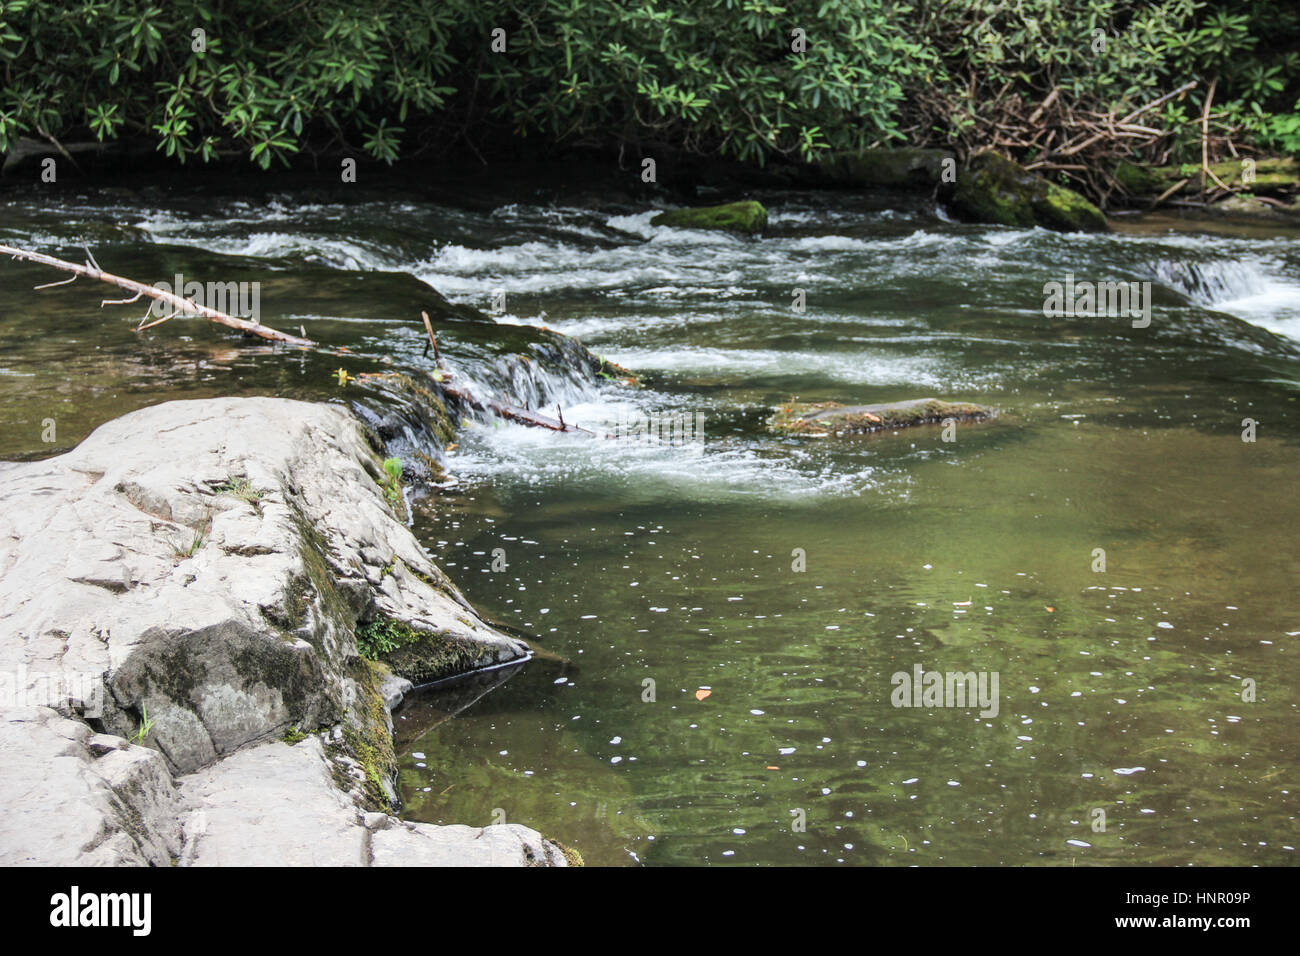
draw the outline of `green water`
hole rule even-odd
[[[472,334],[449,327],[443,348],[465,376],[507,397],[563,405],[566,419],[596,427],[631,409],[705,416],[702,448],[645,447],[482,422],[465,429],[447,463],[459,484],[420,503],[415,532],[479,609],[532,635],[542,654],[524,666],[417,699],[397,718],[405,815],[430,822],[522,822],[577,848],[591,864],[1292,864],[1300,783],[1297,735],[1295,474],[1300,452],[1300,248],[1289,234],[1146,220],[1099,238],[951,224],[907,197],[767,193],[773,234],[760,242],[650,228],[648,204],[499,186],[447,195],[137,193],[4,202],[0,240],[69,256],[86,222],[123,222],[139,230],[93,247],[105,268],[153,282],[174,275],[262,281],[262,321],[348,350],[274,351],[180,319],[137,336],[135,307],[99,309],[100,289],[30,289],[58,277],[35,267],[0,262],[0,455],[47,455],[123,411],[170,398],[241,393],[352,401],[333,374],[421,364],[423,280],[457,301],[487,308],[496,289],[507,293],[503,324],[545,324],[644,374],[644,389],[553,377],[525,396]],[[933,395],[996,405],[996,422],[959,426],[951,443],[937,426],[852,441],[772,437],[762,427],[771,406],[791,398],[862,403]],[[1152,323],[1043,317],[1043,282],[1077,278],[1153,280]],[[998,710],[893,707],[891,674],[922,668],[999,675]],[[57,420],[57,443],[40,441],[44,419]],[[1257,421],[1257,441],[1242,441],[1244,418]],[[791,309],[793,288],[806,290],[806,310]]]

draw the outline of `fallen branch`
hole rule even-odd
[[[1184,186],[1190,182],[1190,177],[1182,179],[1171,186],[1159,195],[1151,204],[1152,207],[1158,205],[1180,190]]]
[[[427,332],[429,343],[432,347],[436,364],[440,369],[443,364],[430,318],[429,317],[427,311],[422,311],[421,315]],[[427,345],[423,354],[427,356],[429,347]]]
[[[444,394],[476,410],[489,412],[503,418],[533,427],[538,427],[559,432],[579,432],[596,436],[595,432],[563,422],[562,417],[558,420],[523,409],[488,399],[484,399],[474,395],[466,389],[439,383]]]
[[[171,305],[174,311],[163,319],[137,327],[137,331],[149,328],[179,313],[199,315],[213,322],[268,340],[298,345],[314,345],[310,339],[290,335],[252,321],[235,317],[197,304],[188,298],[103,271],[88,250],[86,264],[80,265],[42,254],[0,244],[0,253],[22,260],[30,261],[74,274],[72,279],[82,276],[104,282],[137,294],[134,299],[124,301],[133,301],[144,295]],[[124,300],[104,300],[103,305]]]
[[[266,326],[198,305],[189,299],[103,271],[88,250],[86,264],[80,265],[46,255],[0,244],[0,254],[73,273],[71,279],[36,287],[41,288],[70,283],[80,276],[95,279],[135,293],[132,298],[119,300],[102,300],[101,305],[134,303],[143,295],[171,305],[174,311],[148,325],[142,321],[135,331],[148,329],[182,313],[199,315],[213,322],[273,341],[299,345],[314,345],[310,339],[290,335]],[[426,313],[421,314],[439,367],[441,380],[435,379],[445,395],[469,407],[529,426],[561,432],[579,432],[595,436],[590,430],[565,423],[561,413],[557,420],[514,406],[476,396],[467,389],[447,384],[445,379],[452,377],[439,352],[431,321]]]

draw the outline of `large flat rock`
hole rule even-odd
[[[528,657],[528,646],[485,623],[428,557],[382,491],[382,457],[347,408],[267,398],[172,402],[141,410],[100,427],[72,452],[40,462],[0,463],[0,865],[516,865],[564,863],[564,852],[525,827],[445,828],[403,823],[389,816],[393,762],[388,712],[410,683],[359,656],[355,631],[368,621],[394,622],[432,647],[449,646],[451,666],[466,670]]]
[[[134,412],[98,428],[75,451],[44,461],[0,466],[0,669],[24,676],[23,699],[99,719],[107,731],[129,737],[146,719],[153,722],[149,740],[179,773],[198,769],[251,742],[279,737],[293,726],[313,728],[345,719],[361,694],[350,671],[358,658],[353,629],[361,618],[389,617],[454,642],[465,670],[527,655],[526,645],[484,624],[428,557],[379,490],[381,462],[352,415],[345,408],[266,398],[172,402]],[[54,686],[104,688],[101,701],[81,701],[76,693],[50,693]]]
[[[293,746],[278,742],[249,749],[179,781],[182,794],[196,808],[189,813],[185,828],[187,841],[182,864],[197,866],[485,866],[568,865],[562,851],[529,828],[508,824],[485,827],[441,826],[404,822],[382,813],[361,813],[335,786],[319,738],[312,737]]]

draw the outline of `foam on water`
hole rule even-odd
[[[863,350],[851,352],[787,352],[763,349],[729,349],[693,346],[680,346],[667,349],[607,349],[606,354],[611,360],[630,368],[684,374],[715,373],[729,378],[742,377],[748,384],[763,379],[783,379],[796,376],[812,379],[823,378],[855,385],[898,384],[930,389],[953,390],[992,387],[1002,378],[997,371],[960,370],[950,367],[940,358],[899,355],[886,350]]]
[[[1283,264],[1268,256],[1256,260],[1234,259],[1219,259],[1206,262],[1191,262],[1160,260],[1151,269],[1158,280],[1203,307],[1230,314],[1275,332],[1300,340],[1300,283],[1282,277]]]
[[[876,467],[864,464],[850,470],[803,449],[783,450],[779,457],[727,436],[710,434],[707,415],[703,441],[697,446],[671,446],[580,435],[561,435],[516,425],[480,425],[467,430],[449,463],[451,471],[461,479],[491,478],[511,486],[547,486],[561,481],[567,486],[617,487],[629,502],[687,498],[697,501],[724,501],[737,497],[759,497],[794,500],[823,496],[857,495],[907,483],[901,475],[882,476]],[[619,420],[614,405],[588,405],[565,408],[565,420],[604,433]]]

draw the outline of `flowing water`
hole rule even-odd
[[[549,371],[520,382],[480,338],[451,326],[439,338],[460,375],[509,399],[551,406],[601,434],[639,412],[702,421],[702,439],[679,445],[556,434],[488,420],[469,423],[446,460],[456,481],[416,509],[416,534],[479,609],[533,637],[537,658],[416,699],[396,720],[406,815],[431,822],[522,822],[579,849],[590,864],[1293,864],[1300,790],[1296,667],[1300,436],[1300,248],[1293,233],[1147,219],[1100,237],[950,223],[928,202],[886,194],[760,192],[773,217],[764,240],[651,227],[649,203],[520,185],[338,195],[320,189],[261,194],[151,187],[46,199],[0,198],[0,241],[78,258],[83,235],[106,269],[152,282],[175,276],[262,282],[262,321],[344,349],[270,350],[183,318],[136,335],[141,306],[105,306],[84,281],[34,293],[57,274],[6,260],[0,266],[0,456],[50,455],[125,410],[173,398],[245,393],[340,401],[354,397],[334,373],[428,366],[418,314],[434,289],[484,310],[504,290],[501,326],[548,325],[644,376],[641,389]],[[790,397],[858,404],[931,396],[996,405],[996,421],[848,439],[772,436],[763,420]],[[1152,319],[1044,317],[1044,282],[1150,281]],[[995,706],[894,707],[892,675],[916,668],[998,677]]]

